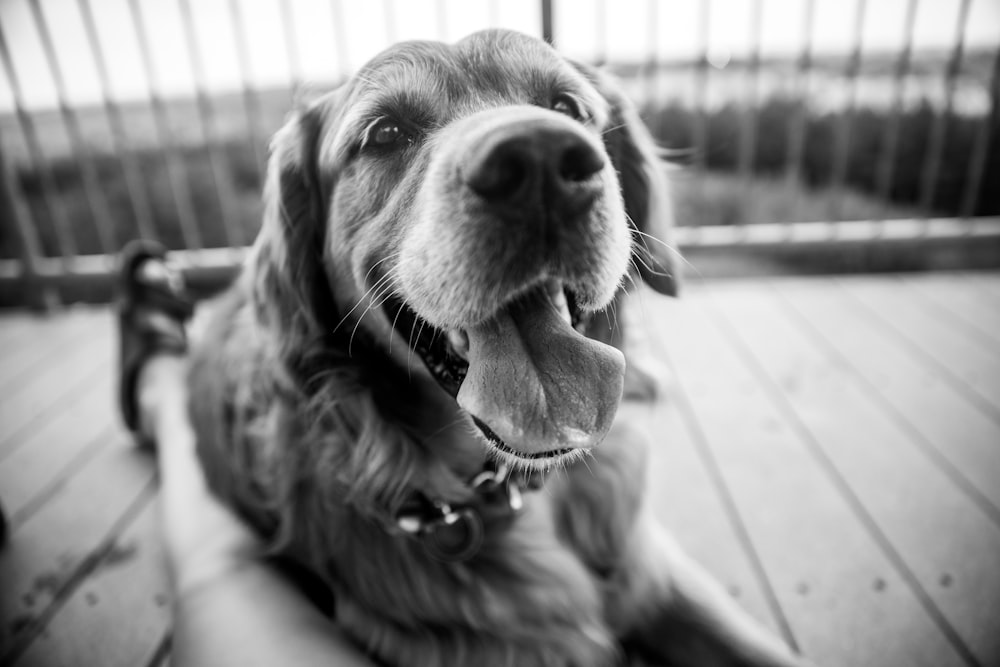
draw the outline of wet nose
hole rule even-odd
[[[496,130],[468,156],[463,172],[469,188],[489,203],[501,205],[507,204],[523,206],[542,205],[559,209],[575,209],[589,205],[601,187],[597,174],[605,167],[605,159],[588,136],[564,123],[540,121],[516,124]]]

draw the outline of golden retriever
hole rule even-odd
[[[191,409],[199,439],[199,454],[213,490],[259,530],[272,549],[316,574],[333,593],[335,622],[374,657],[391,665],[605,666],[640,654],[656,665],[792,665],[798,660],[740,613],[725,593],[678,553],[643,503],[645,443],[614,418],[628,377],[609,310],[632,266],[660,293],[677,291],[673,257],[645,237],[668,235],[669,203],[654,145],[634,110],[605,75],[566,60],[541,40],[506,31],[487,31],[450,45],[418,41],[396,45],[373,59],[349,82],[294,114],[272,143],[262,228],[238,282],[214,304],[204,338],[193,351]]]

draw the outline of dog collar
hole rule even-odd
[[[458,505],[427,498],[422,492],[415,492],[395,516],[394,527],[402,533],[419,541],[431,557],[442,562],[465,562],[478,554],[484,542],[487,529],[509,524],[523,509],[523,490],[537,488],[542,483],[538,475],[511,475],[506,463],[495,466],[488,462],[482,471],[469,482],[474,495],[470,502]]]

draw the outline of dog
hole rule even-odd
[[[669,196],[655,145],[636,113],[609,76],[565,59],[543,41],[509,31],[485,31],[453,44],[408,41],[380,53],[346,84],[295,111],[271,143],[262,227],[238,280],[211,305],[204,334],[191,352],[191,410],[202,465],[213,491],[263,535],[271,552],[310,571],[332,591],[334,622],[377,660],[394,665],[607,666],[641,656],[655,665],[796,665],[802,662],[740,612],[721,589],[681,554],[642,501],[646,442],[614,417],[624,391],[649,394],[648,378],[626,366],[613,313],[629,277],[638,275],[661,294],[677,294],[677,256],[651,238],[669,239]]]

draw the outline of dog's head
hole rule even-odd
[[[251,260],[259,314],[286,339],[286,350],[309,345],[335,332],[360,332],[403,365],[415,356],[470,416],[495,449],[516,462],[544,465],[596,444],[604,437],[620,399],[624,361],[618,351],[581,335],[586,319],[609,305],[632,265],[660,293],[675,293],[674,259],[645,240],[669,234],[669,201],[654,145],[635,112],[611,81],[596,71],[569,62],[542,41],[507,31],[480,32],[454,45],[415,41],[394,46],[371,61],[350,82],[296,114],[275,138],[268,177],[265,220]]]

